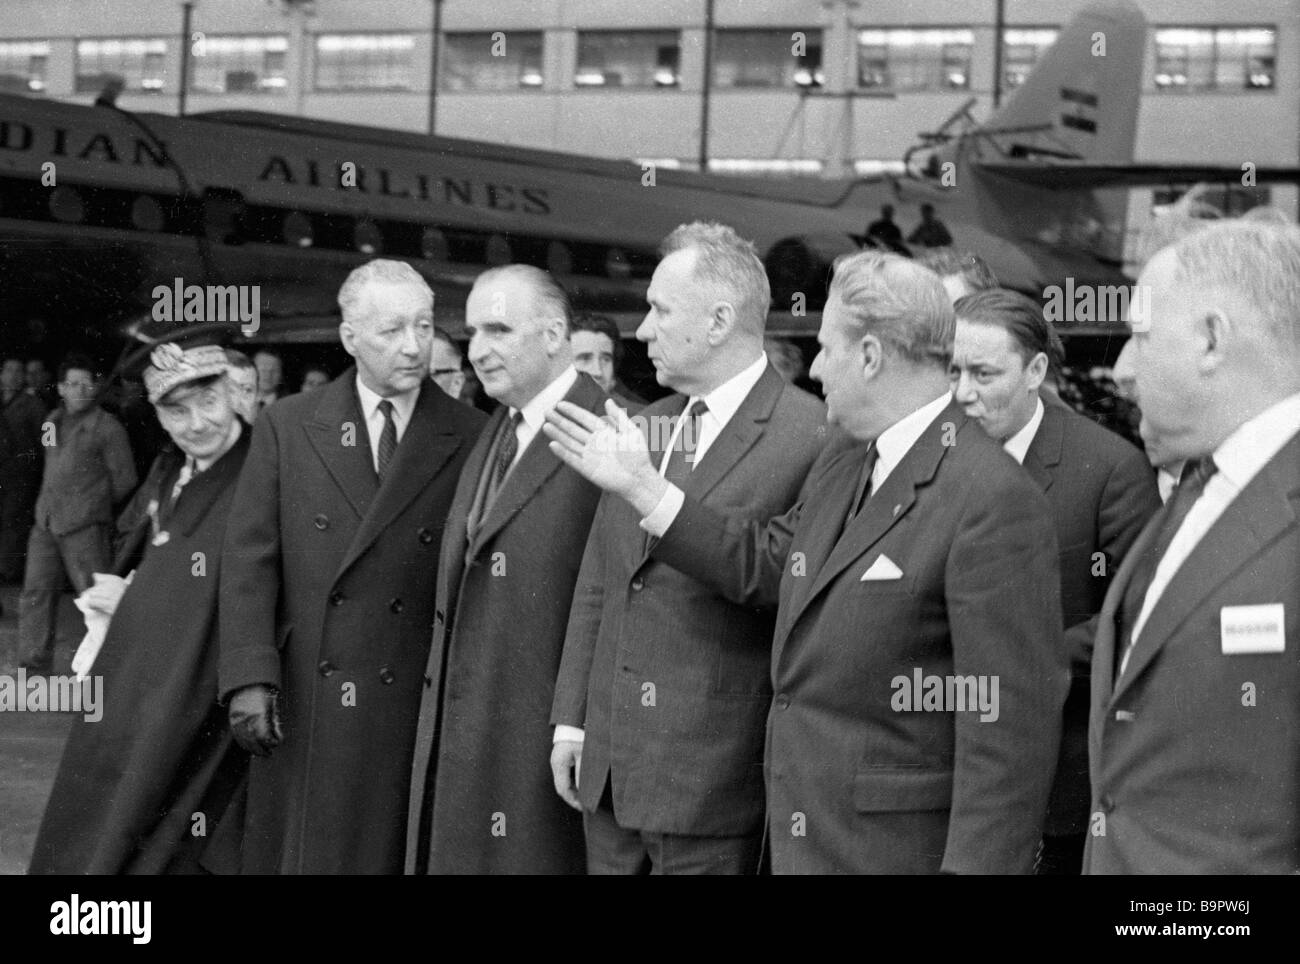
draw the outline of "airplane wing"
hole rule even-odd
[[[1281,182],[1300,183],[1300,167],[1247,167],[1243,166],[1145,163],[1085,162],[1000,161],[996,162],[977,162],[974,166],[981,170],[1034,186],[1050,189],[1092,189],[1112,187],[1129,187],[1206,182],[1240,182],[1244,174],[1252,173],[1257,182]]]

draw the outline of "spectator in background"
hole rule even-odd
[[[300,392],[310,392],[327,384],[332,379],[328,373],[322,366],[311,365],[304,370],[300,388]]]
[[[933,248],[949,246],[953,243],[952,236],[942,221],[935,216],[933,204],[926,203],[921,205],[920,211],[922,220],[907,238],[908,244],[918,244],[926,248]]]
[[[50,411],[58,405],[58,395],[52,380],[52,375],[44,360],[40,358],[32,358],[27,361],[25,367],[25,381],[27,393],[35,397],[43,404],[45,412]]]
[[[466,378],[463,363],[463,353],[449,333],[441,327],[435,325],[434,329],[430,363],[430,377],[446,394],[453,398],[460,399]]]
[[[892,205],[886,204],[881,207],[881,217],[867,226],[865,238],[868,244],[874,244],[887,250],[906,253],[907,249],[903,245],[903,236],[901,230],[893,220],[894,210]]]
[[[243,418],[250,426],[255,422],[259,409],[257,398],[258,375],[252,361],[243,352],[227,348],[225,352],[229,367],[228,372],[236,414]]]
[[[948,247],[931,249],[919,255],[917,261],[939,275],[951,299],[954,303],[960,298],[975,292],[998,287],[998,281],[986,262],[977,254]]]
[[[42,425],[47,410],[37,397],[25,391],[25,369],[21,359],[10,357],[0,363],[0,401],[3,407],[3,419],[11,443],[0,457],[0,581],[13,584],[21,580],[24,566],[24,548],[33,523],[35,503],[40,484],[42,467],[41,445]]]
[[[587,373],[622,407],[634,413],[645,405],[645,401],[628,390],[618,379],[617,371],[623,357],[623,345],[615,322],[607,316],[584,312],[574,317],[571,338],[573,346],[574,364],[578,371]]]
[[[266,349],[261,349],[252,356],[257,375],[257,407],[260,411],[280,398],[283,375],[282,361],[278,355]]]
[[[93,364],[83,356],[69,355],[60,367],[58,390],[62,403],[49,417],[44,473],[36,505],[36,520],[29,537],[23,589],[20,597],[19,650],[21,665],[33,674],[49,673],[52,668],[59,594],[66,573],[78,594],[91,587],[93,572],[107,572],[111,562],[110,535],[117,508],[135,489],[137,478],[126,430],[96,403],[96,375]]]
[[[795,384],[807,373],[802,352],[794,342],[788,339],[768,336],[764,340],[764,348],[772,365],[787,383]]]

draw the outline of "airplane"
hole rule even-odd
[[[905,174],[834,180],[776,180],[663,169],[633,163],[250,111],[217,111],[181,117],[119,110],[106,95],[93,107],[0,94],[0,304],[7,315],[55,319],[66,337],[107,337],[128,330],[143,342],[221,333],[238,342],[334,342],[338,320],[335,294],[348,271],[374,256],[402,258],[420,270],[438,296],[438,322],[457,329],[473,278],[487,266],[521,260],[550,270],[571,294],[576,309],[606,312],[629,337],[645,312],[644,296],[660,240],[682,222],[700,219],[726,222],[757,245],[773,287],[770,333],[807,338],[815,333],[831,264],[837,256],[860,249],[862,227],[889,203],[903,225],[917,222],[921,204],[933,205],[958,248],[980,253],[1004,285],[1038,296],[1069,277],[1075,286],[1123,285],[1122,248],[1128,186],[1214,180],[1238,182],[1241,170],[1223,166],[1134,164],[1133,156],[1147,23],[1130,0],[1108,0],[1087,7],[1069,23],[1005,106],[979,125],[963,110],[909,153]],[[158,321],[159,292],[179,286],[223,290],[228,286],[258,286],[261,323],[250,333],[217,311]],[[1062,333],[1123,333],[1120,318]],[[1294,169],[1259,169],[1258,180],[1298,179]],[[1094,55],[1098,35],[1105,36],[1105,56]]]

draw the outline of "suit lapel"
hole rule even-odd
[[[1114,686],[1115,648],[1118,643],[1118,617],[1122,602],[1137,565],[1157,536],[1168,508],[1167,504],[1152,517],[1131,546],[1110,584],[1100,612],[1094,646],[1092,669],[1093,692],[1099,696],[1103,707],[1110,702]]]
[[[1296,514],[1287,497],[1297,486],[1295,466],[1300,459],[1300,435],[1287,443],[1233,501],[1195,547],[1174,575],[1153,607],[1130,658],[1130,663],[1115,689],[1114,698],[1119,698],[1196,608],[1204,602],[1218,586],[1229,579],[1266,545],[1285,530],[1296,524]],[[1289,479],[1282,466],[1292,466]]]
[[[321,398],[312,421],[304,426],[309,442],[359,519],[364,518],[378,488],[378,481],[374,471],[368,433],[355,388],[355,367],[349,370],[320,390]],[[348,426],[352,426],[351,445],[345,444]]]
[[[455,403],[427,379],[422,386],[409,424],[406,428],[384,482],[378,489],[368,511],[365,515],[339,570],[340,575],[371,545],[393,520],[437,475],[463,442],[461,437],[445,429],[443,411]]]
[[[494,503],[480,526],[469,550],[469,557],[474,558],[487,542],[507,524],[563,464],[549,449],[549,439],[540,430],[532,439],[518,462],[507,476]],[[603,414],[603,404],[606,396],[588,376],[580,375],[563,399],[597,414]]]
[[[916,502],[916,490],[932,481],[944,454],[945,423],[952,423],[959,434],[967,419],[958,405],[951,403],[932,421],[890,474],[879,490],[872,492],[859,514],[844,529],[815,577],[806,595],[794,606],[788,625],[793,627],[803,610],[842,572],[865,554],[900,520],[906,516]],[[837,478],[841,495],[827,501],[842,510],[835,517],[818,518],[818,526],[825,525],[830,533],[847,516],[848,502],[856,490],[857,475]],[[850,460],[860,468],[862,460]]]
[[[1043,419],[1026,453],[1023,466],[1044,493],[1052,487],[1062,455],[1065,416],[1056,405],[1045,402]]]
[[[764,426],[768,422],[784,388],[784,380],[769,363],[755,384],[694,469],[690,474],[685,491],[698,500],[704,500],[711,490],[737,465],[763,434]]]

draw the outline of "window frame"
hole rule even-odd
[[[970,93],[974,91],[972,72],[976,42],[976,29],[972,24],[932,25],[865,25],[855,24],[853,28],[855,49],[855,71],[853,90],[867,91],[877,95]],[[902,32],[925,34],[966,33],[970,40],[928,44],[924,46],[938,53],[934,65],[937,70],[938,86],[910,84],[902,87],[896,82],[894,60],[890,50],[903,48],[891,47],[888,35]],[[864,50],[879,49],[884,51],[884,75],[888,82],[881,85],[864,84]],[[946,83],[950,58],[949,49],[965,47],[965,85],[953,86]],[[863,34],[884,34],[884,42],[868,44],[862,40]],[[906,62],[913,67],[921,62],[914,55]],[[914,45],[913,50],[923,45]]]
[[[421,34],[411,31],[385,30],[356,30],[352,31],[331,31],[312,34],[312,72],[311,91],[321,93],[415,92],[420,89],[417,79],[417,49]],[[410,40],[410,76],[406,84],[364,85],[349,85],[343,83],[322,87],[320,74],[322,61],[320,43],[324,38],[362,37],[376,38],[385,37],[406,38]]]
[[[579,29],[574,31],[575,35],[574,63],[572,77],[574,90],[589,91],[660,91],[681,90],[682,29],[669,27],[663,28],[646,28],[638,27],[634,29],[620,29],[598,28],[585,30]],[[645,84],[580,83],[578,79],[584,68],[582,60],[584,35],[643,36],[658,36],[671,35],[675,37],[676,58],[672,66],[674,79],[671,84],[660,83],[655,78],[663,66],[658,61],[658,56],[664,48],[661,44],[655,47],[655,61],[650,68],[651,83]]]
[[[1152,57],[1152,77],[1147,92],[1165,95],[1248,94],[1271,93],[1277,90],[1277,63],[1279,51],[1279,31],[1276,23],[1236,23],[1182,24],[1164,23],[1155,25],[1151,29]],[[1268,58],[1268,75],[1270,82],[1266,85],[1254,85],[1250,83],[1252,57],[1250,45],[1243,45],[1240,64],[1243,80],[1241,86],[1223,86],[1219,81],[1221,58],[1221,34],[1246,31],[1266,31],[1272,35],[1271,52]],[[1189,50],[1180,57],[1187,82],[1180,84],[1161,84],[1158,78],[1170,71],[1160,69],[1174,59],[1170,57],[1162,59],[1160,33],[1179,31],[1190,33],[1208,33],[1210,37],[1208,66],[1204,73],[1208,80],[1203,84],[1191,84],[1193,69],[1199,62]]]

